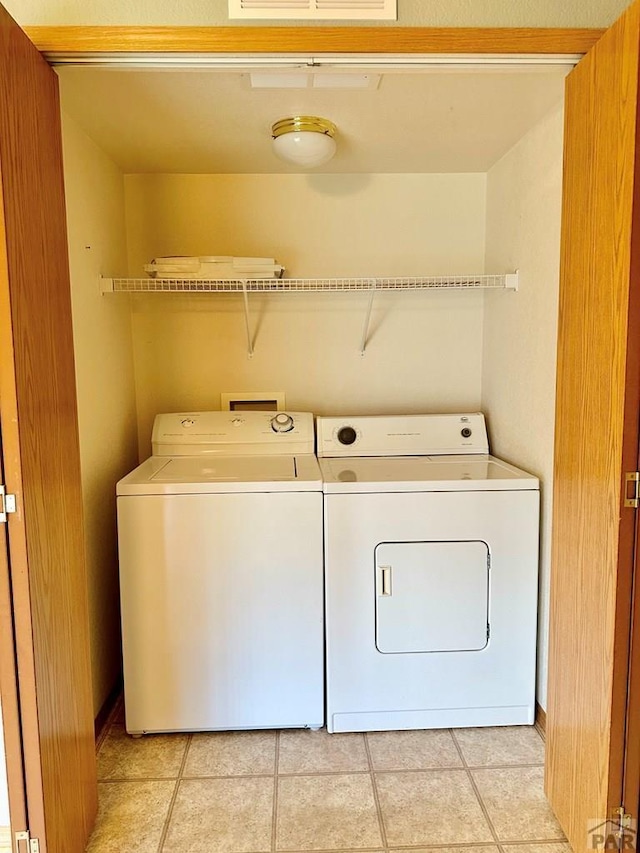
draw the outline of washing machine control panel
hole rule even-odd
[[[217,411],[213,412],[192,412],[156,415],[152,438],[153,454],[162,456],[214,454],[267,455],[315,453],[315,433],[312,413],[260,411]]]
[[[489,454],[488,440],[484,416],[480,413],[445,415],[359,416],[343,418],[320,417],[317,421],[318,445],[317,455],[329,457],[441,455]]]

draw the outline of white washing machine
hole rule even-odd
[[[314,446],[313,416],[307,413],[213,412],[157,415],[153,431],[153,455],[117,484],[117,497],[126,723],[128,733],[323,726],[324,718],[323,527],[322,484]]]
[[[539,509],[539,480],[490,455],[483,414],[334,418],[318,418],[318,453],[324,482],[327,667],[327,727],[332,732],[527,724],[534,723]]]

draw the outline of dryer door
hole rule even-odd
[[[419,542],[379,543],[375,550],[376,592],[376,647],[382,654],[463,651],[479,651],[488,644],[488,616],[490,555],[485,541],[446,541],[442,542]]]

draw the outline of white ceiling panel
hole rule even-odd
[[[317,86],[298,88],[252,88],[248,73],[207,70],[133,70],[60,67],[62,106],[126,173],[272,173],[294,171],[272,154],[270,128],[275,121],[295,114],[316,115],[330,119],[338,126],[336,158],[318,171],[344,173],[485,172],[562,98],[565,70],[520,70],[399,72],[384,73],[377,88],[326,88]],[[291,81],[292,69],[282,71]]]

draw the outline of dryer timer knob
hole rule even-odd
[[[271,419],[271,426],[274,432],[282,433],[291,431],[294,427],[294,422],[292,417],[285,413],[279,413]]]
[[[340,443],[344,445],[352,445],[356,440],[357,434],[354,428],[350,426],[344,426],[339,429],[337,433],[337,438]]]
[[[472,430],[468,427],[464,427],[461,431],[461,436],[464,438],[469,438],[472,434]]]

